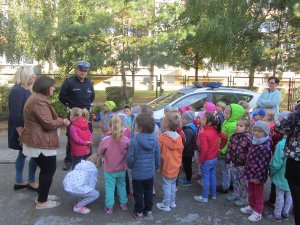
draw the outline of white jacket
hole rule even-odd
[[[89,161],[81,160],[81,162],[77,164],[73,170],[66,174],[66,175],[63,181],[64,190],[72,194],[86,194],[90,192],[95,189],[97,181],[98,171],[94,163],[93,163]]]

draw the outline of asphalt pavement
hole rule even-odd
[[[100,198],[90,205],[91,213],[87,215],[76,214],[72,211],[72,207],[78,199],[63,191],[62,180],[67,172],[62,170],[66,141],[66,136],[61,131],[60,142],[60,147],[57,158],[57,168],[51,188],[50,194],[54,194],[60,197],[61,205],[52,209],[36,210],[34,201],[38,195],[34,192],[26,189],[22,189],[17,191],[13,190],[15,171],[14,162],[18,152],[7,148],[7,138],[6,134],[0,134],[0,175],[1,179],[0,186],[1,193],[0,200],[0,207],[1,211],[0,222],[1,225],[70,225],[95,225],[119,225],[126,224],[130,225],[149,224],[170,224],[175,225],[179,224],[200,225],[231,225],[236,224],[240,225],[253,224],[247,220],[247,216],[240,213],[239,209],[226,200],[226,195],[222,194],[217,195],[217,200],[209,199],[209,203],[199,203],[194,200],[192,196],[201,194],[201,187],[194,179],[192,187],[178,187],[177,196],[177,208],[173,209],[169,212],[161,211],[155,208],[155,203],[162,201],[161,179],[158,174],[155,179],[155,187],[156,193],[153,200],[154,204],[153,209],[153,220],[135,220],[131,213],[134,206],[134,199],[131,197],[128,204],[128,212],[124,212],[120,210],[116,201],[112,215],[107,215],[104,209],[104,188],[103,171],[100,167],[97,188],[100,192]],[[264,218],[259,222],[254,223],[262,225],[276,224],[276,222]],[[97,136],[97,132],[94,132],[94,142],[93,151],[96,152],[99,141]],[[265,196],[268,196],[270,184],[268,180],[265,190]],[[284,221],[280,224],[295,224],[292,218],[288,221]],[[28,166],[28,162],[25,163],[24,178],[26,178]],[[220,173],[218,173],[218,180],[220,180]],[[38,178],[38,172],[36,177]]]

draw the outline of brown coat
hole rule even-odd
[[[45,149],[55,149],[59,147],[59,141],[57,132],[57,128],[64,126],[64,120],[58,117],[54,109],[51,105],[47,97],[41,94],[33,93],[26,102],[24,109],[24,128],[21,135],[21,142],[31,147]]]

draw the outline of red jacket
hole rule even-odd
[[[92,135],[90,131],[88,126],[88,122],[85,118],[81,117],[78,117],[77,119],[73,121],[70,127],[71,152],[72,156],[84,156],[90,153],[90,146],[86,143],[88,142],[92,142]]]
[[[213,159],[217,157],[219,152],[219,149],[222,149],[226,144],[227,138],[225,134],[221,132],[222,133],[218,133],[214,126],[204,126],[203,130],[200,134],[200,140],[201,148],[200,152],[199,163],[203,163],[204,161]]]

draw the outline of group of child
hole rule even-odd
[[[72,171],[67,174],[63,182],[66,191],[73,195],[82,197],[81,201],[74,205],[73,210],[75,212],[86,214],[91,211],[85,206],[97,199],[100,193],[95,188],[98,174],[96,166],[100,166],[99,159],[103,161],[105,188],[105,207],[107,214],[113,214],[114,198],[115,190],[117,190],[121,210],[127,211],[128,194],[130,194],[129,181],[127,169],[131,169],[132,184],[135,203],[133,214],[137,219],[152,217],[154,178],[156,171],[160,171],[163,187],[163,201],[156,204],[157,208],[167,212],[176,207],[176,197],[177,185],[186,186],[192,186],[192,162],[195,154],[199,165],[199,172],[195,177],[202,178],[202,194],[194,197],[195,201],[208,202],[209,195],[213,201],[217,197],[217,193],[228,193],[227,200],[240,207],[241,213],[252,214],[247,218],[251,221],[259,221],[262,217],[264,202],[264,186],[269,174],[276,188],[276,203],[272,219],[278,221],[282,219],[287,219],[292,202],[287,183],[284,177],[285,160],[283,154],[285,137],[276,145],[279,140],[275,127],[275,122],[272,118],[272,112],[266,112],[261,108],[254,111],[250,119],[249,104],[244,101],[234,104],[227,105],[221,101],[215,105],[209,101],[204,104],[204,111],[197,114],[188,106],[178,108],[169,106],[165,107],[165,116],[160,122],[160,128],[156,125],[151,107],[147,105],[142,106],[141,113],[135,117],[131,113],[130,106],[124,106],[124,114],[115,114],[111,112],[116,105],[111,101],[106,101],[100,114],[94,117],[94,121],[100,121],[101,137],[97,153],[91,156],[91,150],[92,136],[88,128],[88,111],[75,108],[71,111],[72,124],[70,129],[72,156]],[[222,180],[221,185],[217,186],[216,172],[218,159],[222,163]],[[185,174],[185,178],[179,179],[181,165]],[[277,146],[271,163],[272,153],[272,146]],[[233,192],[229,194],[231,179],[233,184]]]

